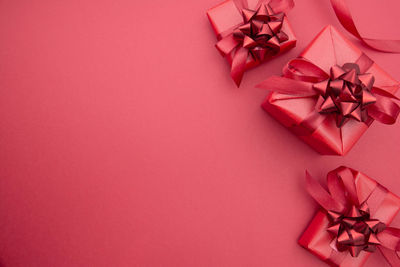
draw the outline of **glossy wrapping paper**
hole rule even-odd
[[[231,77],[239,87],[245,71],[258,65],[263,62],[296,46],[296,38],[285,13],[294,6],[293,0],[227,0],[207,11],[207,15],[218,40],[216,47],[229,64],[231,69]]]
[[[399,83],[388,74],[356,47],[332,26],[327,26],[322,30],[303,52],[284,69],[285,80],[278,80],[274,78],[268,79],[259,85],[259,87],[272,90],[261,106],[276,119],[319,153],[326,155],[345,155],[355,144],[375,119],[386,124],[393,124],[399,113],[399,107],[396,103],[397,99],[394,95],[399,88]],[[364,93],[359,101],[365,102],[355,112],[340,114],[343,120],[324,114],[315,114],[313,122],[304,129],[303,125],[309,120],[309,114],[321,103],[315,94],[301,94],[301,89],[296,87],[296,82],[301,82],[302,77],[297,75],[295,67],[289,65],[294,63],[306,65],[315,74],[324,76],[335,71],[335,67],[344,72],[345,67],[349,67],[345,75],[353,77],[358,75],[357,81],[362,80]],[[274,90],[270,88],[275,81],[277,87],[287,87],[282,90]],[[346,83],[351,79],[344,78]],[[346,104],[353,105],[353,103],[341,103]],[[349,97],[355,98],[349,93]],[[329,104],[326,100],[323,104]]]
[[[311,196],[320,204],[321,208],[314,217],[298,241],[299,244],[330,265],[344,267],[361,267],[372,253],[382,253],[384,257],[391,266],[399,266],[400,260],[398,253],[400,249],[400,230],[389,226],[400,209],[400,198],[373,179],[358,171],[347,167],[340,167],[328,173],[327,180],[329,193],[307,173],[307,189]],[[360,230],[355,230],[360,224],[370,226]],[[344,244],[343,248],[338,250],[338,244]],[[334,224],[332,217],[336,219],[341,216]],[[359,238],[358,242],[354,241]],[[351,216],[348,214],[356,214]]]

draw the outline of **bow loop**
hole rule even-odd
[[[393,124],[395,123],[397,118],[400,113],[400,109],[399,105],[394,102],[389,98],[380,96],[381,95],[376,95],[377,99],[376,103],[374,105],[370,105],[368,108],[368,115],[380,122],[386,124]]]
[[[308,82],[316,83],[321,82],[325,80],[330,76],[324,72],[324,71],[313,63],[305,59],[301,58],[297,58],[290,61],[286,65],[283,69],[283,76],[294,80],[298,80]]]

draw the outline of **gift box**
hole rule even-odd
[[[261,106],[283,125],[289,129],[318,152],[325,155],[344,155],[349,151],[368,128],[374,120],[387,124],[394,124],[400,110],[395,94],[399,88],[399,83],[388,74],[373,61],[332,26],[326,26],[296,59],[292,60],[284,67],[282,76],[272,76],[257,86],[271,91]]]
[[[245,71],[296,46],[296,39],[292,29],[286,16],[286,12],[294,6],[293,0],[228,0],[207,11],[207,15],[218,40],[216,47],[219,51],[227,60],[231,68],[231,76],[237,85],[239,86]]]
[[[322,206],[298,241],[299,244],[331,266],[350,267],[361,267],[372,253],[382,253],[391,266],[400,266],[400,259],[397,253],[400,249],[400,229],[388,227],[400,209],[400,198],[371,178],[362,173],[347,167],[340,167],[328,173],[328,183],[329,193],[307,173],[307,189],[311,196]]]

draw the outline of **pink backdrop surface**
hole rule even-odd
[[[218,0],[185,1],[93,0],[52,1],[0,0],[0,267],[31,266],[231,266],[326,266],[296,242],[316,211],[317,205],[305,192],[303,178],[305,168],[325,182],[325,172],[344,164],[362,171],[400,195],[400,123],[391,127],[375,123],[346,157],[321,156],[299,140],[262,110],[260,105],[268,92],[252,87],[270,75],[279,74],[284,63],[297,55],[325,25],[332,24],[342,30],[327,0],[297,0],[295,8],[288,16],[298,37],[298,46],[286,54],[246,73],[241,88],[237,89],[229,76],[228,65],[214,47],[216,40],[205,14],[207,9],[218,4]],[[398,11],[400,7],[399,1],[349,0],[350,7],[362,33],[368,37],[400,38]],[[400,79],[400,55],[375,52],[352,39],[393,77]],[[381,255],[377,253],[370,258],[367,266],[386,266]],[[400,227],[400,218],[393,224]]]

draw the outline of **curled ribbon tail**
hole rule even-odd
[[[246,63],[248,55],[248,50],[242,47],[241,46],[238,50],[237,49],[233,58],[231,69],[231,76],[235,83],[236,83],[237,87],[239,87],[245,71]]]
[[[379,51],[386,52],[396,53],[400,53],[400,40],[385,40],[365,38],[361,36],[361,35],[358,31],[345,0],[331,0],[331,4],[339,21],[346,30],[372,48]]]

